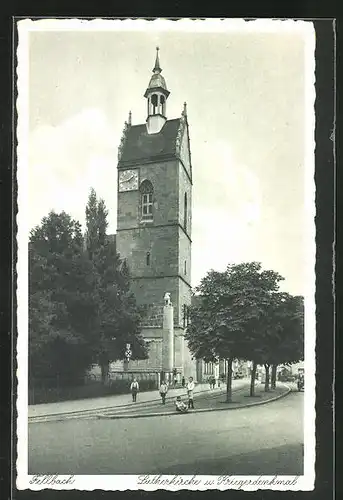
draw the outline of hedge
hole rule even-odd
[[[104,385],[99,381],[94,382],[87,384],[74,387],[57,387],[45,388],[41,387],[29,389],[29,404],[36,404],[57,402],[100,397],[118,394],[130,394],[130,388],[131,380],[110,380],[109,385]],[[157,390],[157,380],[138,380],[141,392]]]

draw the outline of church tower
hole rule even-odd
[[[156,60],[152,75],[144,95],[147,101],[147,112],[146,123],[133,125],[130,111],[129,120],[125,124],[122,138],[118,153],[118,184],[117,233],[116,238],[117,250],[121,257],[126,259],[133,282],[133,288],[138,304],[144,306],[145,314],[142,333],[149,346],[149,360],[130,362],[132,369],[161,371],[162,341],[163,298],[169,292],[174,309],[174,368],[186,376],[195,375],[195,365],[184,339],[188,308],[191,303],[191,284],[192,172],[186,103],[179,118],[167,119],[167,100],[170,94],[163,76],[157,48]]]
[[[167,120],[166,115],[166,102],[170,93],[167,89],[165,79],[161,74],[162,70],[160,67],[159,56],[158,54],[159,48],[157,47],[156,59],[152,77],[151,78],[147,89],[144,95],[147,100],[147,129],[150,135],[151,134],[160,132],[163,126]]]

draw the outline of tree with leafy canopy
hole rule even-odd
[[[86,244],[88,257],[95,269],[97,277],[96,288],[98,298],[97,313],[98,318],[95,336],[94,348],[97,361],[101,367],[102,379],[105,384],[108,379],[109,366],[112,361],[123,360],[126,344],[131,343],[132,359],[145,359],[147,355],[147,348],[141,333],[141,322],[142,312],[136,304],[135,298],[130,289],[130,276],[125,260],[122,260],[116,250],[115,242],[106,236],[108,224],[107,219],[108,212],[102,199],[98,200],[93,188],[90,193],[86,209]]]
[[[86,332],[91,330],[94,315],[93,282],[92,265],[85,256],[83,249],[83,238],[80,224],[64,212],[58,214],[52,211],[42,219],[42,223],[31,231],[29,247],[29,347],[30,381],[43,381],[47,384],[69,385],[81,379],[86,369],[91,363],[91,352]]]
[[[275,331],[273,321],[273,314],[278,302],[279,289],[280,283],[284,278],[278,273],[272,270],[263,270],[261,264],[253,262],[254,263],[244,264],[240,269],[240,283],[242,294],[242,299],[241,304],[244,308],[245,324],[245,339],[241,344],[242,349],[241,353],[241,357],[252,362],[251,378],[250,383],[250,395],[252,398],[255,394],[255,383],[257,367],[258,364],[263,364],[266,371],[266,380],[268,380],[269,368],[269,361],[268,357],[270,350],[270,345],[273,345],[275,340]]]
[[[277,333],[277,320],[276,313],[278,306],[280,293],[278,291],[279,283],[283,278],[273,271],[261,272],[261,279],[271,279],[267,285],[263,290],[259,297],[259,316],[256,320],[255,328],[251,328],[252,338],[249,344],[249,348],[246,354],[252,362],[252,366],[250,390],[250,396],[254,396],[254,384],[256,376],[257,365],[263,365],[265,370],[265,391],[269,391],[270,363],[270,354],[279,341]]]
[[[268,270],[264,271],[258,262],[228,265],[226,271],[222,272],[210,271],[202,280],[196,291],[199,295],[197,303],[191,307],[190,322],[186,336],[190,350],[196,357],[211,361],[219,358],[226,360],[228,369],[227,378],[227,401],[232,401],[232,363],[235,358],[253,360],[253,366],[251,380],[250,394],[254,395],[256,364],[260,361],[263,354],[262,342],[266,340],[265,330],[267,309],[279,287],[279,282],[283,279],[278,273]]]
[[[281,364],[292,364],[300,361],[304,359],[304,302],[302,296],[293,296],[287,293],[280,293],[271,317],[271,325],[273,329],[272,342],[269,343],[267,351],[269,364],[272,368],[271,375],[271,386],[274,390],[276,386],[276,380],[277,366]],[[268,389],[267,380],[266,376],[266,388]]]

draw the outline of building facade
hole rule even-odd
[[[125,258],[132,278],[132,288],[138,304],[144,307],[145,312],[142,333],[149,346],[149,360],[130,361],[130,369],[137,371],[160,371],[162,367],[162,331],[164,296],[169,292],[174,310],[174,366],[180,375],[196,377],[196,363],[193,359],[184,338],[192,292],[191,285],[192,209],[192,169],[186,103],[179,118],[167,120],[167,102],[170,94],[163,76],[157,49],[155,65],[152,76],[144,95],[147,103],[147,112],[146,123],[132,125],[131,111],[128,120],[125,124],[118,152],[118,191],[116,248],[121,257]]]

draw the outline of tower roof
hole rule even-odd
[[[135,125],[130,127],[127,132],[126,139],[124,144],[120,163],[127,163],[145,160],[153,159],[157,156],[165,156],[176,155],[176,140],[180,124],[180,118],[167,120],[159,133],[153,134],[148,133],[145,124]]]
[[[164,77],[161,74],[162,70],[160,66],[159,55],[159,47],[157,47],[156,50],[156,55],[155,64],[153,70],[153,74],[151,77],[148,87],[145,92],[144,97],[146,97],[155,90],[159,89],[160,90],[164,91],[167,97],[169,94]]]

